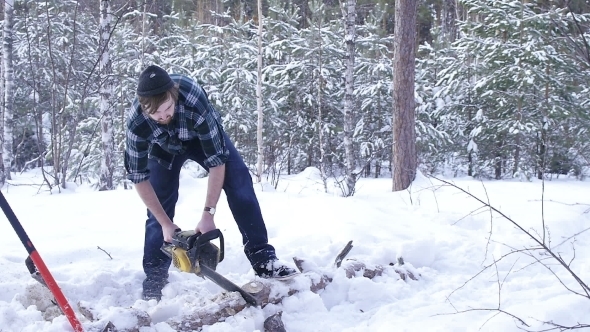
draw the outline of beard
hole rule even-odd
[[[157,121],[158,123],[162,125],[166,125],[170,123],[174,118],[174,115],[173,115],[168,118],[164,120]]]

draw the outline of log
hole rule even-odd
[[[175,317],[166,321],[175,331],[182,332],[197,331],[201,330],[203,326],[210,325],[223,321],[227,318],[233,316],[239,312],[246,308],[247,304],[240,294],[236,292],[230,292],[226,293],[222,293],[213,297],[206,306],[197,307],[193,312],[187,313],[179,318]]]
[[[348,259],[343,265],[347,278],[352,278],[358,276],[358,273],[362,271],[362,277],[365,277],[371,279],[382,275],[385,269],[382,265],[378,265],[373,268],[368,268],[364,263],[357,261],[353,259]],[[400,279],[405,281],[409,279],[418,280],[418,278],[415,273],[408,268],[403,262],[403,258],[399,257],[398,264],[389,263],[391,264],[389,265],[394,267],[394,271],[399,275]]]
[[[105,326],[101,332],[118,332],[116,328],[113,323],[109,321],[106,326]]]
[[[361,262],[354,260],[347,260],[343,267],[345,271],[347,278],[352,278],[357,276],[357,272],[362,272],[362,276],[367,278],[372,279],[383,274],[383,270],[384,270],[382,266],[377,266],[373,269],[367,268],[365,264]]]
[[[227,318],[233,316],[245,308],[247,304],[237,292],[221,293],[210,300],[210,305],[202,306],[197,308],[192,312],[185,314],[180,318],[173,318],[165,322],[178,332],[199,331],[204,326],[223,321]],[[241,287],[255,297],[262,308],[269,304],[280,304],[284,298],[301,291],[290,286],[291,282],[287,281],[278,283],[274,281],[263,279],[259,281],[251,281]],[[309,277],[311,281],[310,290],[316,293],[323,289],[331,282],[331,278],[308,270],[305,275]],[[268,317],[266,325],[277,329],[267,331],[280,332],[280,327],[282,323],[281,316],[279,315],[274,317]],[[272,292],[274,287],[275,291],[277,287],[286,287],[278,292]],[[304,260],[298,260],[304,264]]]
[[[109,317],[101,317],[91,305],[91,304],[85,301],[79,301],[77,305],[79,312],[87,319],[94,322],[95,321],[105,320],[106,324],[102,331],[103,332],[139,332],[144,327],[149,327],[153,324],[151,318],[147,312],[134,308],[116,308],[116,313],[114,314],[118,317],[127,317],[136,319],[133,326],[115,326],[109,319]],[[127,319],[128,321],[132,321],[131,319]]]
[[[268,317],[265,321],[263,327],[264,325],[264,332],[286,332],[286,330],[283,322],[281,317],[282,315],[282,311]]]
[[[41,311],[44,321],[51,321],[55,318],[63,314],[60,308],[54,298],[50,290],[41,281],[37,283],[26,285],[24,294],[17,294],[16,299],[18,301],[26,308],[32,305],[36,305],[37,310]],[[36,279],[35,274],[32,274],[33,278]],[[39,278],[43,279],[39,276]]]
[[[265,286],[262,282],[256,281],[252,281],[242,286],[242,290],[243,289],[255,297],[258,303],[262,303],[269,298],[270,294],[270,287],[265,287]]]
[[[172,318],[166,322],[178,332],[199,331],[204,326],[223,321],[246,308],[247,304],[237,292],[220,294],[210,300],[211,304],[197,307],[194,312],[187,313],[180,318]],[[262,279],[258,281],[251,281],[241,287],[255,297],[262,308],[269,304],[280,304],[283,299],[304,290],[295,287],[302,285],[298,283],[292,283],[291,281],[279,282]],[[348,278],[361,277],[372,279],[383,274],[385,267],[378,265],[373,268],[368,268],[366,264],[353,259],[343,260],[353,246],[351,240],[338,256],[335,262],[336,267],[342,265]],[[296,266],[302,274],[309,278],[310,282],[309,290],[315,293],[322,291],[334,280],[329,276],[322,272],[322,269],[303,259],[293,257]],[[281,318],[282,312],[269,316],[265,321],[264,326],[266,332],[281,332],[286,330]],[[403,258],[399,257],[397,264],[390,264],[399,275],[402,280],[412,279],[417,280],[416,274],[409,270],[407,266],[403,264]]]

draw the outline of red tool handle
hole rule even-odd
[[[83,326],[76,317],[74,312],[42,259],[34,246],[2,193],[0,191],[0,206],[9,221],[22,242],[45,282],[47,286],[52,293],[62,311],[65,315],[73,328],[75,332],[84,332]]]

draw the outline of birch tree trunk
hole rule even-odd
[[[257,70],[258,70],[256,91],[258,120],[257,127],[257,146],[258,150],[257,163],[257,179],[260,184],[261,180],[263,169],[264,152],[263,139],[263,117],[262,90],[262,64],[263,66],[262,57],[263,53],[262,44],[263,21],[262,4],[262,0],[257,0],[258,12],[258,59]]]
[[[355,33],[356,5],[356,0],[347,0],[346,7],[344,14],[346,25],[346,34],[345,38],[346,46],[346,61],[345,84],[344,117],[344,142],[346,162],[345,168],[346,174],[346,181],[343,192],[344,196],[350,196],[354,195],[356,179],[354,172],[355,166],[355,161],[353,145],[353,132],[355,126],[353,122],[354,92],[354,76],[355,54]]]
[[[319,164],[320,168],[320,172],[324,188],[324,192],[328,194],[327,181],[327,177],[325,169],[325,151],[324,147],[323,126],[322,100],[323,86],[324,80],[322,72],[322,25],[323,9],[318,17],[318,42],[319,40],[318,49],[318,82],[317,95],[318,117],[318,133],[320,156]]]
[[[13,49],[13,25],[14,20],[13,13],[14,0],[5,0],[4,9],[3,44],[4,91],[4,103],[3,150],[4,178],[10,180],[11,178],[11,166],[14,158],[13,153],[13,122],[14,92]]]
[[[111,190],[115,187],[113,182],[114,162],[113,116],[112,115],[114,108],[111,101],[112,91],[112,69],[110,57],[109,44],[112,16],[109,0],[101,0],[100,4],[99,45],[99,54],[100,90],[100,111],[102,115],[101,123],[102,135],[102,147],[103,153],[99,181],[99,190]]]
[[[0,189],[5,183],[5,178],[3,156],[3,150],[4,134],[3,130],[0,130]],[[4,77],[5,71],[3,65],[4,61],[3,60],[3,56],[0,56],[0,91],[5,91],[5,81]],[[0,93],[0,128],[3,128],[4,124],[4,93]]]
[[[398,0],[395,4],[394,61],[393,96],[393,191],[406,190],[415,178],[417,165],[415,122],[415,101],[414,97],[415,71],[417,0]]]

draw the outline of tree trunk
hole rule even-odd
[[[4,132],[3,139],[3,159],[5,179],[11,180],[11,166],[14,158],[13,153],[13,124],[14,91],[13,50],[13,44],[14,0],[6,0],[4,5],[3,50],[4,86],[4,124],[3,128]]]
[[[446,42],[451,43],[455,41],[457,34],[457,27],[456,23],[457,15],[457,0],[443,0],[443,9],[442,30],[443,38]]]
[[[502,169],[503,171],[502,163],[503,159],[502,155],[503,143],[502,139],[498,139],[497,144],[496,142],[497,149],[495,157],[495,163],[494,167],[495,173],[495,179],[499,181],[502,177]]]
[[[263,167],[264,154],[263,137],[263,120],[262,89],[262,69],[263,63],[262,58],[263,54],[262,41],[263,23],[262,4],[262,0],[258,0],[258,60],[257,70],[258,70],[256,91],[258,120],[257,127],[257,146],[258,150],[257,163],[257,179],[259,183],[261,182]]]
[[[547,138],[545,126],[547,124],[543,120],[543,126],[541,129],[540,133],[537,133],[538,137],[537,148],[537,177],[540,181],[543,179],[546,166],[546,136]]]
[[[142,15],[142,31],[141,36],[142,34],[141,43],[142,52],[141,55],[141,60],[142,70],[145,66],[146,42],[147,35],[146,31],[147,17],[147,6],[148,2],[146,0],[144,3]]]
[[[3,130],[0,130],[0,185],[0,189],[5,183],[5,178],[3,156],[4,134]],[[5,91],[5,81],[4,77],[5,77],[4,63],[3,56],[0,56],[0,91]],[[4,124],[4,93],[0,93],[0,128],[3,128]]]
[[[318,129],[318,136],[320,156],[319,164],[320,168],[320,172],[324,188],[324,192],[328,194],[327,181],[327,177],[325,167],[325,149],[324,145],[323,124],[322,102],[323,84],[324,80],[322,72],[322,15],[320,14],[318,18],[318,76],[317,91],[318,123],[317,125]]]
[[[547,125],[547,113],[549,106],[549,91],[550,87],[548,82],[546,82],[544,91],[545,105],[546,110],[543,112],[543,116],[541,124],[541,128],[540,139],[537,146],[537,177],[539,180],[543,179],[546,166],[546,155],[547,133],[546,127]],[[547,76],[550,74],[550,69],[548,65],[545,72]],[[537,135],[539,136],[539,132]]]
[[[513,167],[512,174],[513,178],[516,173],[517,173],[520,166],[520,159],[522,135],[521,131],[520,126],[516,128],[517,131],[515,139],[514,165]],[[519,125],[522,124],[523,118],[523,101],[525,97],[525,94],[522,90],[522,85],[519,89],[519,94],[517,104],[516,121]],[[523,24],[519,24],[519,46],[523,46],[524,33],[523,28]],[[520,10],[521,17],[524,21],[524,0],[521,3],[521,12]],[[519,75],[519,80],[524,82],[524,77],[522,77],[522,70]]]
[[[415,122],[415,101],[414,96],[415,74],[415,53],[417,2],[412,0],[403,0],[395,2],[395,23],[393,99],[393,191],[406,190],[415,178],[417,165]]]
[[[346,181],[343,192],[344,196],[354,196],[356,177],[354,173],[355,161],[353,146],[353,133],[355,125],[353,120],[354,94],[354,76],[355,54],[355,34],[356,6],[356,0],[347,0],[346,10],[344,14],[346,25],[346,33],[345,40],[347,48],[346,53],[345,93],[344,108],[344,144],[346,159],[345,171],[346,173]]]
[[[518,172],[520,165],[520,158],[522,135],[520,128],[517,128],[518,132],[515,135],[515,144],[514,159],[514,163],[512,171],[512,177]],[[522,103],[524,96],[520,94],[517,109],[517,122],[522,124],[523,116],[522,107]]]
[[[101,0],[100,4],[99,47],[99,51],[100,89],[100,111],[102,115],[101,125],[102,133],[102,147],[103,153],[99,181],[99,190],[111,190],[115,189],[113,180],[114,168],[114,149],[113,126],[113,118],[112,114],[114,109],[111,99],[112,95],[112,69],[110,57],[109,44],[108,46],[110,35],[112,18],[110,4],[109,0]]]
[[[60,171],[56,173],[56,179],[58,174],[61,176],[60,185],[63,189],[67,188],[67,174],[70,164],[70,159],[74,144],[78,126],[80,119],[80,115],[83,111],[79,113],[74,113],[66,117],[62,115],[57,115],[62,125],[59,128],[58,147],[60,166],[58,169],[55,165],[54,167]],[[76,41],[77,31],[76,26],[79,3],[76,3],[73,19],[73,41],[70,56],[69,63],[73,65],[76,54],[77,40]],[[71,77],[73,74],[73,66],[69,65],[65,81],[65,90],[62,103],[64,110],[67,104],[69,86]],[[81,107],[84,107],[87,87],[85,87],[80,103]],[[66,141],[68,142],[66,147],[62,153]],[[64,129],[67,131],[67,137],[65,134]]]
[[[172,6],[170,1],[166,0],[154,0],[150,1],[151,12],[156,14],[156,18],[151,22],[152,32],[157,36],[164,37],[165,30],[164,26],[165,20],[165,16],[170,15]],[[148,3],[148,1],[145,2]]]

